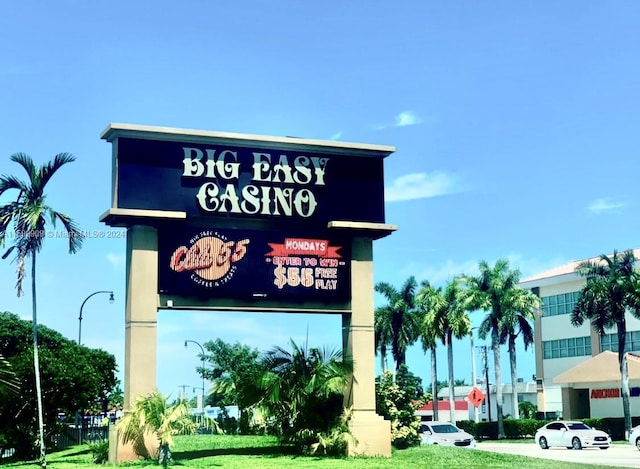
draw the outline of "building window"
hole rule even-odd
[[[566,314],[570,314],[574,309],[579,295],[579,291],[544,297],[541,298],[543,305],[543,316],[553,316]]]
[[[543,341],[543,358],[547,359],[564,358],[582,356],[589,356],[592,354],[591,349],[591,338],[587,336],[585,337],[581,337],[564,339],[547,341]]]
[[[635,331],[631,332],[627,332],[625,339],[625,352],[634,352],[640,351],[640,331]],[[601,352],[608,350],[617,353],[618,351],[618,340],[617,333],[605,334],[601,339]]]

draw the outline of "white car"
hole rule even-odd
[[[609,435],[602,431],[594,429],[579,421],[554,421],[538,429],[535,435],[535,440],[542,449],[547,449],[551,447],[565,447],[569,449],[579,450],[583,448],[596,447],[603,449],[607,449],[611,444],[611,439]]]
[[[431,421],[422,423],[420,429],[422,440],[422,444],[428,444],[449,446],[470,447],[474,448],[476,444],[474,437],[470,434],[460,429],[456,426],[448,422]]]
[[[637,426],[631,429],[631,431],[629,435],[629,443],[636,446],[640,451],[640,425]]]

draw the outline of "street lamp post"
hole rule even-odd
[[[80,346],[81,342],[81,334],[82,316],[83,308],[86,302],[92,297],[98,294],[99,294],[103,293],[111,295],[109,297],[109,302],[112,304],[114,301],[114,295],[113,291],[96,291],[85,298],[80,308],[79,319],[78,343]]]
[[[205,365],[205,352],[203,347],[199,342],[192,340],[185,340],[184,346],[187,347],[188,343],[193,343],[199,346],[201,350],[202,372],[202,407],[204,410],[205,398],[205,375],[204,371]]]

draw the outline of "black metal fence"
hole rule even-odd
[[[95,443],[107,440],[109,428],[108,425],[89,424],[82,427],[76,427],[72,425],[65,427],[60,427],[46,435],[46,444],[49,449],[63,449],[75,445],[85,443]]]

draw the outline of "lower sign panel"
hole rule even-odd
[[[330,302],[348,300],[351,292],[350,277],[350,245],[348,240],[335,238],[326,233],[307,234],[236,230],[220,230],[213,228],[190,227],[177,230],[161,230],[158,237],[159,247],[159,293],[210,298],[250,298],[310,300]]]

